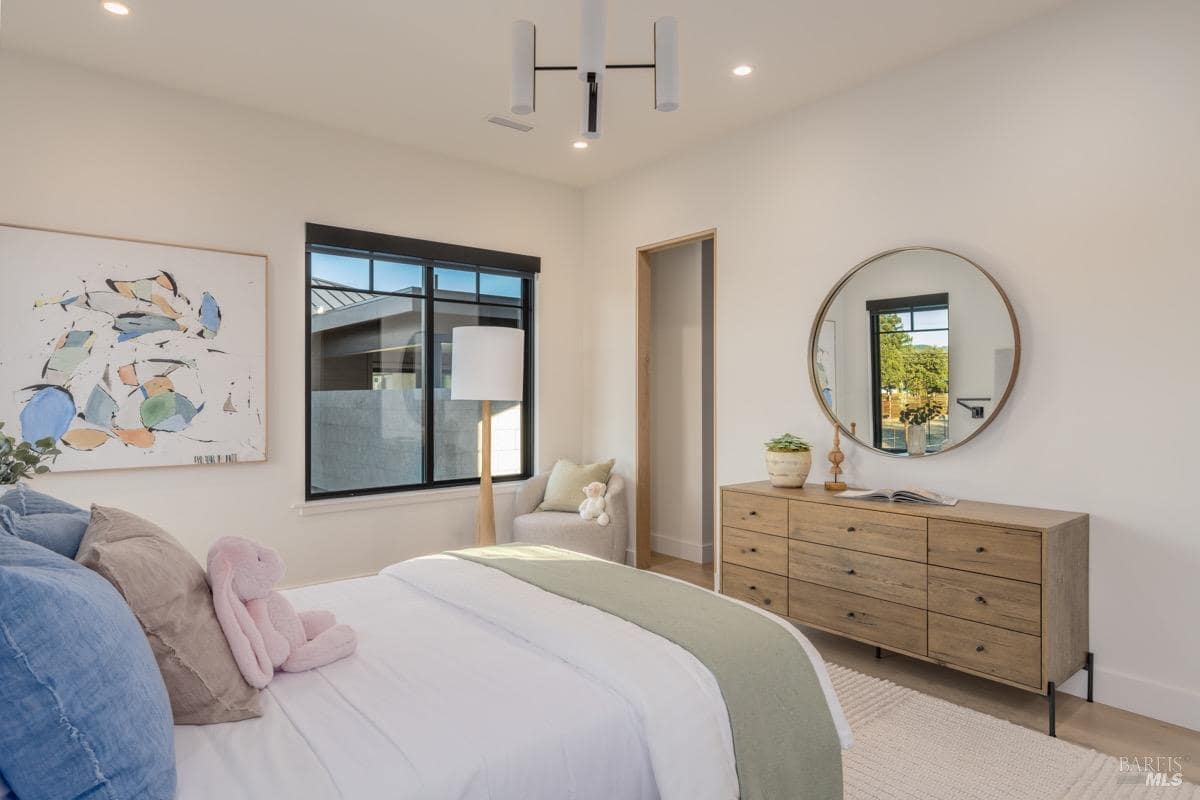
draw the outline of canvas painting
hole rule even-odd
[[[244,254],[0,225],[0,417],[6,432],[24,441],[55,440],[62,453],[51,466],[55,472],[82,470],[261,461],[266,460],[265,256]]]

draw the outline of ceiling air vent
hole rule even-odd
[[[487,121],[493,124],[515,130],[524,133],[530,132],[534,126],[497,115],[494,115],[487,118]]]

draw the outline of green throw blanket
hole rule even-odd
[[[692,653],[716,678],[729,712],[741,800],[833,800],[842,798],[842,767],[839,737],[814,667],[802,645],[777,622],[707,590],[620,565],[552,547],[533,545],[502,545],[450,552],[452,556],[497,569],[536,587],[615,615],[677,644]]]

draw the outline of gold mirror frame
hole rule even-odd
[[[840,429],[843,434],[870,452],[894,458],[919,458],[938,455],[952,451],[968,443],[988,428],[1004,408],[1014,387],[1019,371],[1021,356],[1021,341],[1019,325],[1012,305],[1005,291],[994,277],[980,265],[956,252],[932,246],[906,246],[885,251],[872,256],[861,262],[843,276],[827,294],[818,311],[811,330],[808,355],[810,384],[819,406],[829,420]],[[996,290],[1004,304],[1012,326],[1014,345],[1013,367],[1003,394],[992,412],[978,428],[965,438],[935,452],[921,454],[893,453],[881,450],[866,442],[853,433],[830,410],[821,394],[816,375],[816,351],[821,325],[832,303],[844,286],[859,272],[876,261],[898,253],[910,251],[926,251],[946,254],[959,258],[979,271]]]

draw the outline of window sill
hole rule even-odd
[[[298,502],[291,507],[301,516],[308,516],[369,510],[397,506],[456,501],[467,499],[477,499],[479,495],[479,485],[439,488],[387,494]],[[515,494],[521,487],[523,481],[507,481],[493,485],[493,494],[498,497]]]

